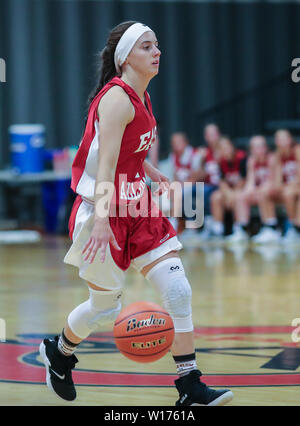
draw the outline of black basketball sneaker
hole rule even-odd
[[[46,378],[47,386],[61,398],[68,401],[73,401],[76,397],[76,392],[72,378],[72,370],[75,366],[78,360],[74,354],[70,356],[65,356],[60,353],[57,347],[59,337],[57,336],[53,339],[45,339],[40,343],[39,351],[46,368]]]
[[[176,406],[198,406],[202,405],[209,406],[217,406],[224,405],[233,399],[233,393],[228,389],[215,390],[207,386],[205,383],[201,382],[200,378],[202,374],[199,370],[193,370],[188,374],[174,381],[179,394],[179,398],[177,402],[176,401]]]

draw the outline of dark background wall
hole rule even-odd
[[[291,81],[291,59],[300,56],[300,5],[294,2],[212,2],[124,1],[0,0],[0,57],[5,59],[7,68],[6,83],[0,83],[0,167],[9,163],[9,143],[7,129],[11,123],[40,122],[47,126],[47,147],[62,147],[79,143],[83,127],[88,95],[96,80],[95,54],[103,48],[110,29],[121,21],[132,19],[144,22],[155,30],[160,43],[162,54],[160,73],[151,83],[149,88],[156,116],[161,126],[162,155],[167,153],[170,133],[176,130],[186,130],[190,136],[194,145],[202,143],[202,131],[204,123],[216,120],[224,132],[234,137],[265,131],[265,124],[268,120],[298,118],[300,111],[300,86]]]

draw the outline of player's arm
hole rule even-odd
[[[194,170],[192,171],[192,175],[191,177],[193,181],[198,182],[204,181],[207,175],[206,171],[205,170],[205,160],[204,162],[207,152],[207,148],[205,147],[199,147],[197,154],[199,155],[199,163],[198,167]]]
[[[268,164],[268,166],[270,171],[269,176],[266,183],[267,185],[272,186],[273,189],[278,189],[281,187],[283,178],[282,175],[282,169],[279,158],[278,157],[276,153],[274,153],[269,155]]]
[[[246,168],[246,174],[244,190],[253,190],[255,187],[255,179],[254,164],[254,160],[252,156],[250,156],[247,161]]]
[[[204,179],[203,166],[203,151],[199,147],[198,149],[194,155],[192,161],[191,170],[187,179],[187,181],[194,183],[198,182]]]
[[[124,132],[127,125],[134,117],[134,109],[126,93],[120,87],[115,86],[104,95],[100,102],[98,107],[99,125],[99,133],[98,166],[95,189],[95,206],[100,205],[102,197],[106,197],[102,190],[106,183],[114,184],[116,167],[119,156],[121,144]],[[95,208],[95,221],[100,218]],[[101,213],[101,219],[105,218],[108,219],[108,210],[104,218]]]
[[[158,167],[159,157],[159,139],[157,134],[156,139],[156,140],[154,144],[153,143],[151,147],[149,150],[148,155],[150,162],[153,166],[157,168]]]
[[[95,209],[94,226],[89,239],[84,247],[85,259],[93,262],[98,249],[100,248],[100,261],[104,261],[107,244],[111,242],[115,248],[120,249],[109,224],[109,208],[113,195],[116,168],[119,156],[122,139],[126,126],[134,119],[134,109],[126,93],[120,88],[116,86],[112,88],[104,95],[99,104],[98,110],[99,122],[99,134],[98,165],[95,188]]]
[[[150,177],[152,181],[158,184],[158,187],[154,193],[156,195],[160,196],[163,192],[168,191],[168,197],[169,195],[169,190],[170,182],[168,178],[155,167],[146,160],[145,160],[143,164],[144,170],[146,174]]]
[[[296,183],[298,186],[300,183],[300,145],[297,145],[295,149],[295,152],[297,164],[297,168]]]
[[[229,190],[231,189],[229,184],[228,183],[226,179],[226,175],[223,169],[222,168],[220,163],[219,162],[220,174],[220,180],[218,185],[221,192],[225,194]]]

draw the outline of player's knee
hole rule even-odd
[[[248,203],[252,197],[252,193],[249,191],[240,191],[237,195],[237,202],[246,203]]]
[[[176,333],[177,332],[188,332],[193,330],[191,301],[192,295],[191,287],[188,280],[185,275],[184,269],[180,258],[176,257],[172,258],[169,258],[155,265],[148,273],[146,277],[156,288],[160,292],[162,299],[164,308],[168,311],[173,320]]]
[[[68,316],[68,324],[75,335],[83,339],[87,337],[91,332],[95,330],[100,326],[109,322],[113,322],[117,317],[121,309],[121,300],[122,291],[118,290],[114,291],[101,291],[95,290],[89,287],[90,296],[88,300],[76,307]]]
[[[283,191],[282,195],[285,202],[289,202],[293,200],[293,199],[297,197],[296,196],[295,192],[294,192],[290,190],[287,190]]]
[[[213,204],[217,204],[222,202],[223,200],[223,195],[221,191],[214,191],[211,196],[211,203]]]
[[[177,276],[170,282],[165,291],[162,295],[163,297],[164,304],[166,308],[172,316],[177,317],[184,317],[191,314],[191,303],[192,291],[189,282],[185,276]]]

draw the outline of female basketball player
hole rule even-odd
[[[213,219],[211,212],[211,197],[214,191],[218,189],[221,177],[219,165],[220,151],[220,145],[221,133],[219,127],[213,123],[205,125],[204,132],[204,139],[207,146],[200,149],[200,153],[202,160],[202,177],[199,173],[199,181],[204,181],[204,225],[200,233],[200,240],[206,240],[211,238],[211,227]]]
[[[246,154],[244,151],[235,149],[234,145],[228,137],[223,136],[220,140],[220,154],[219,165],[221,174],[221,178],[219,188],[211,194],[211,208],[213,219],[211,227],[212,236],[221,237],[224,235],[224,214],[226,210],[228,210],[235,214],[236,206],[236,198],[244,184],[245,172],[244,173],[245,165],[245,160]]]
[[[79,343],[101,324],[115,319],[121,308],[120,299],[126,271],[130,264],[140,271],[161,294],[164,305],[173,318],[175,329],[175,338],[172,351],[179,377],[175,382],[179,395],[178,405],[221,405],[232,399],[232,392],[228,390],[212,390],[200,381],[201,373],[196,366],[191,309],[191,289],[177,252],[181,247],[175,232],[167,218],[160,214],[151,199],[151,192],[145,184],[145,172],[153,180],[161,184],[160,193],[168,186],[168,180],[156,169],[145,162],[146,153],[155,141],[156,124],[149,96],[146,90],[151,79],[158,73],[160,54],[155,34],[148,26],[130,21],[120,24],[112,30],[102,54],[102,68],[98,86],[91,100],[84,136],[72,168],[72,188],[78,194],[70,218],[70,233],[73,243],[65,258],[65,262],[78,266],[80,277],[87,281],[89,299],[74,309],[69,315],[61,335],[52,340],[44,339],[40,346],[40,352],[47,371],[47,384],[57,395],[67,400],[75,400],[76,394],[71,372],[77,361],[74,352]],[[140,213],[130,215],[129,211]],[[105,210],[105,203],[110,208]]]
[[[279,236],[275,229],[276,225],[276,220],[269,202],[267,202],[265,194],[271,194],[274,190],[275,162],[274,155],[268,151],[267,143],[265,137],[257,134],[250,139],[250,154],[247,160],[246,181],[245,186],[238,193],[236,197],[236,204],[235,208],[236,216],[236,221],[234,225],[234,233],[226,238],[229,243],[234,243],[248,240],[248,235],[246,231],[248,227],[250,219],[250,210],[252,205],[257,205],[263,225],[261,232],[252,238],[254,242],[259,243],[278,241]]]
[[[275,204],[283,204],[286,210],[290,226],[283,238],[282,241],[287,244],[293,243],[300,243],[300,193],[299,189],[300,179],[300,146],[296,144],[295,140],[289,131],[284,129],[280,129],[275,134],[275,141],[276,149],[275,154],[276,180],[276,191],[270,194],[267,194],[267,200],[273,209],[273,214],[275,217]]]

